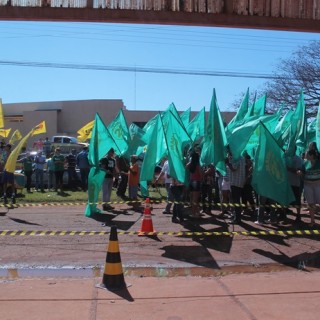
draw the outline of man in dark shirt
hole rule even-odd
[[[70,153],[65,157],[65,161],[67,165],[68,179],[68,188],[71,190],[75,190],[79,181],[76,171],[76,150],[74,149],[72,149]]]
[[[11,200],[12,204],[16,204],[15,197],[14,177],[14,173],[7,170],[6,166],[8,158],[10,157],[12,145],[10,144],[6,144],[4,149],[4,153],[2,157],[2,160],[4,164],[4,170],[2,179],[3,185],[3,193],[4,205],[8,204],[7,193],[8,189],[11,188],[11,192],[12,192],[11,196]]]
[[[119,184],[118,183],[117,194],[118,196],[123,198],[124,197],[127,189],[128,183],[128,176],[129,166],[129,162],[124,156],[120,156],[122,157],[119,157],[117,162],[117,166],[120,172],[120,176],[121,178]]]
[[[23,165],[23,171],[26,178],[26,188],[28,193],[31,193],[31,186],[33,170],[33,159],[30,154],[31,153],[27,152],[25,157],[19,160]]]
[[[100,160],[100,167],[106,172],[104,182],[103,180],[102,189],[102,199],[103,205],[102,207],[104,211],[106,211],[114,209],[115,208],[110,205],[111,194],[113,185],[113,180],[115,175],[118,171],[116,164],[115,158],[114,157],[114,153],[115,153],[113,148],[111,148],[106,155],[106,156],[101,159]]]

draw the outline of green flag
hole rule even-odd
[[[317,124],[317,117],[315,118],[308,124],[307,129],[307,145],[308,145],[312,142],[316,142],[316,138]],[[319,114],[319,109],[318,112]]]
[[[277,141],[281,136],[287,130],[291,123],[291,118],[293,114],[293,110],[291,109],[289,109],[279,121],[275,128],[273,132],[273,136],[274,136]]]
[[[259,141],[260,132],[259,125],[253,132],[250,138],[247,143],[246,148],[247,153],[252,157],[250,158],[254,158],[255,151],[258,145]],[[279,120],[280,115],[277,113],[270,115],[261,116],[256,120],[255,121],[259,122],[261,121],[266,127],[270,132],[272,132],[277,124]]]
[[[254,101],[254,102],[250,107],[245,117],[245,119],[247,119],[254,116],[262,116],[265,114],[266,100],[267,96],[265,93],[265,95]]]
[[[188,127],[190,121],[191,107],[189,108],[182,113],[180,115],[181,120],[184,125],[185,128],[187,128],[187,125]]]
[[[236,128],[229,137],[228,140],[229,146],[232,153],[232,156],[234,160],[238,160],[241,156],[244,150],[245,150],[249,140],[254,132],[257,128],[259,124],[259,120],[251,120],[241,126]],[[257,136],[260,133],[256,132]]]
[[[193,142],[194,142],[203,138],[205,131],[205,108],[203,107],[196,115],[191,121],[187,127],[186,126],[187,131]]]
[[[85,210],[85,216],[90,217],[97,213],[101,213],[101,211],[97,208],[97,204],[103,181],[105,176],[105,172],[99,168],[99,160],[106,155],[107,152],[112,148],[116,149],[116,145],[112,137],[107,128],[98,114],[95,115],[95,120],[89,147],[88,159],[91,165],[88,181],[88,203]]]
[[[147,142],[145,138],[145,133],[143,129],[138,126],[134,123],[133,123],[128,127],[129,132],[129,136],[128,147],[127,151],[124,155],[128,160],[132,154],[133,156],[134,154],[138,155],[143,152],[143,148],[147,145]]]
[[[287,206],[295,200],[291,187],[288,181],[288,179],[284,153],[278,145],[266,127],[261,122],[259,126],[260,134],[259,144],[256,153],[254,163],[254,167],[252,179],[252,186],[259,195],[272,199],[282,205]]]
[[[151,138],[151,135],[153,131],[153,129],[155,125],[158,120],[158,114],[157,114],[147,122],[143,128],[144,132],[145,132],[144,136],[144,140],[148,143]],[[178,118],[181,123],[182,124],[183,124],[182,120],[181,120],[179,115],[174,104],[172,102],[167,109],[161,113],[161,114],[163,121],[164,126],[166,129],[167,121],[167,117],[171,115],[172,112],[177,118]]]
[[[296,141],[296,145],[305,149],[306,148],[307,138],[307,127],[306,114],[306,110],[304,98],[304,93],[305,92],[301,91],[297,105],[297,106],[292,118],[293,124],[297,129]]]
[[[297,152],[299,153],[303,152],[306,148],[307,138],[307,123],[305,114],[306,114],[304,99],[304,95],[303,91],[301,91],[297,104],[296,108],[293,113],[291,119],[290,128],[289,132],[290,134],[286,136],[287,140],[284,144],[286,149],[287,156],[293,156],[296,151],[296,147],[298,148]]]
[[[170,170],[170,175],[181,182],[185,182],[186,176],[185,164],[183,151],[186,144],[191,144],[191,140],[188,134],[185,129],[172,113],[172,116],[168,118],[167,128],[164,132]]]
[[[128,148],[129,134],[129,132],[125,117],[122,110],[121,109],[117,115],[107,127],[116,144],[116,148],[115,149],[118,155],[122,155],[125,154]]]
[[[272,115],[259,116],[255,116],[251,117],[251,119],[235,129],[228,139],[229,145],[232,152],[233,158],[236,160],[240,158],[244,150],[253,158],[258,144],[260,133],[259,123],[261,122],[269,129],[273,128],[277,122],[279,117],[279,113],[276,113]]]
[[[211,101],[208,122],[206,134],[204,140],[202,147],[200,161],[202,165],[206,165],[213,164],[218,170],[221,174],[225,175],[226,171],[225,161],[226,155],[226,150],[227,140],[221,115],[217,102],[215,90],[214,89],[213,94]]]
[[[99,114],[97,113],[95,117],[95,121],[94,126],[92,131],[94,131],[94,136],[92,132],[92,137],[90,141],[89,151],[88,155],[88,159],[92,167],[93,166],[99,166],[99,162],[101,158],[105,156],[108,151],[112,148],[116,150],[117,146],[107,127],[106,127]]]
[[[148,196],[148,182],[153,180],[154,176],[154,171],[155,167],[159,162],[166,154],[167,150],[166,151],[166,146],[161,119],[161,115],[159,113],[155,118],[154,126],[150,128],[150,138],[146,150],[142,164],[141,168],[140,179],[140,184],[141,192],[144,196]]]
[[[155,124],[156,124],[158,116],[158,114],[157,114],[149,120],[144,126],[143,128],[142,128],[145,133],[144,136],[144,140],[148,143],[150,139],[150,135]]]
[[[184,125],[174,104],[172,102],[167,109],[163,112],[161,114],[162,122],[164,130],[166,130],[169,119],[172,115],[175,116],[178,121],[181,125],[181,126],[185,126]]]
[[[231,135],[232,131],[238,126],[238,122],[242,122],[246,115],[248,111],[249,105],[249,87],[244,97],[236,114],[228,124],[225,129],[227,138]]]
[[[291,131],[291,119],[293,115],[293,110],[289,109],[286,113],[279,121],[274,130],[272,134],[280,147],[284,150],[285,149],[289,139]]]

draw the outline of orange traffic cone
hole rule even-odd
[[[125,283],[124,278],[122,267],[121,260],[118,243],[117,230],[116,226],[111,226],[111,230],[110,234],[109,243],[104,271],[103,279],[101,284],[96,286],[103,289],[107,289],[111,291],[119,290],[123,289],[127,287]]]
[[[146,235],[146,233],[154,233],[155,231],[153,228],[153,226],[151,214],[151,210],[150,199],[146,197],[144,212],[141,229],[138,234],[139,236]]]

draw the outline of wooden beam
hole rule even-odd
[[[145,24],[180,25],[193,26],[206,26],[219,27],[242,28],[270,30],[295,31],[302,32],[320,32],[320,21],[308,19],[278,18],[272,17],[229,14],[225,13],[221,14],[209,13],[199,13],[164,11],[131,10],[115,9],[110,10],[106,9],[80,8],[62,8],[40,7],[22,7],[0,6],[0,20],[17,21],[44,21],[77,22],[97,22],[120,23]]]

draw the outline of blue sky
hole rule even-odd
[[[0,97],[3,103],[100,99],[122,99],[128,110],[165,110],[172,101],[180,112],[190,107],[192,111],[198,111],[203,107],[209,108],[212,92],[215,87],[220,111],[233,111],[232,103],[241,97],[248,87],[253,91],[260,88],[267,79],[259,79],[259,75],[270,75],[280,60],[288,58],[299,46],[308,44],[311,40],[320,40],[320,34],[253,30],[245,29],[125,24],[28,22],[1,22],[0,23]],[[233,75],[247,73],[258,78],[216,76],[217,71]],[[211,75],[201,75],[207,72]]]

